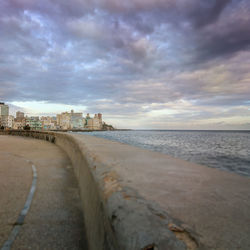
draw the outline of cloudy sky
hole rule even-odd
[[[103,113],[105,121],[119,128],[192,129],[250,129],[250,0],[132,0],[128,1],[110,0],[0,0],[0,101],[4,101],[10,105],[12,112],[23,110],[29,114],[50,115],[72,109],[86,113]]]

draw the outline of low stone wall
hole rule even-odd
[[[89,146],[90,141],[85,139],[89,136],[74,135],[69,133],[46,132],[36,131],[21,131],[12,130],[8,131],[0,131],[0,134],[9,135],[25,136],[45,140],[54,143],[64,150],[71,160],[79,184],[82,206],[86,228],[89,248],[91,250],[116,250],[120,249],[129,250],[146,250],[187,249],[186,244],[181,240],[177,239],[173,231],[183,231],[174,225],[174,221],[162,210],[154,203],[146,200],[141,197],[138,191],[132,187],[117,173],[114,165],[118,163],[103,161],[97,154],[93,152]],[[169,230],[169,225],[172,225],[173,230]],[[192,244],[188,249],[193,249]]]

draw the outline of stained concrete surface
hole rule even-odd
[[[7,136],[0,136],[0,235],[0,247],[6,241],[11,230],[27,198],[32,180],[32,164],[36,165],[38,176],[37,187],[30,210],[27,215],[23,225],[13,245],[12,249],[87,249],[87,243],[84,230],[83,218],[80,203],[80,198],[77,185],[70,162],[65,153],[56,146],[48,142],[27,138]]]

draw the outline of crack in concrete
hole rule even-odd
[[[10,250],[12,245],[14,242],[18,234],[21,229],[21,227],[24,223],[25,216],[26,216],[30,208],[33,197],[36,189],[37,177],[37,173],[35,165],[32,165],[33,174],[33,178],[29,194],[25,203],[24,207],[18,217],[16,223],[15,221],[14,226],[7,240],[2,247],[1,250]],[[30,162],[29,160],[26,161]]]

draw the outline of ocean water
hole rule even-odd
[[[237,173],[241,175],[250,176],[250,131],[183,131],[155,130],[133,130],[131,131],[106,131],[94,132],[88,133],[91,135],[108,139],[136,146],[169,155],[178,158],[208,166],[210,167]]]

